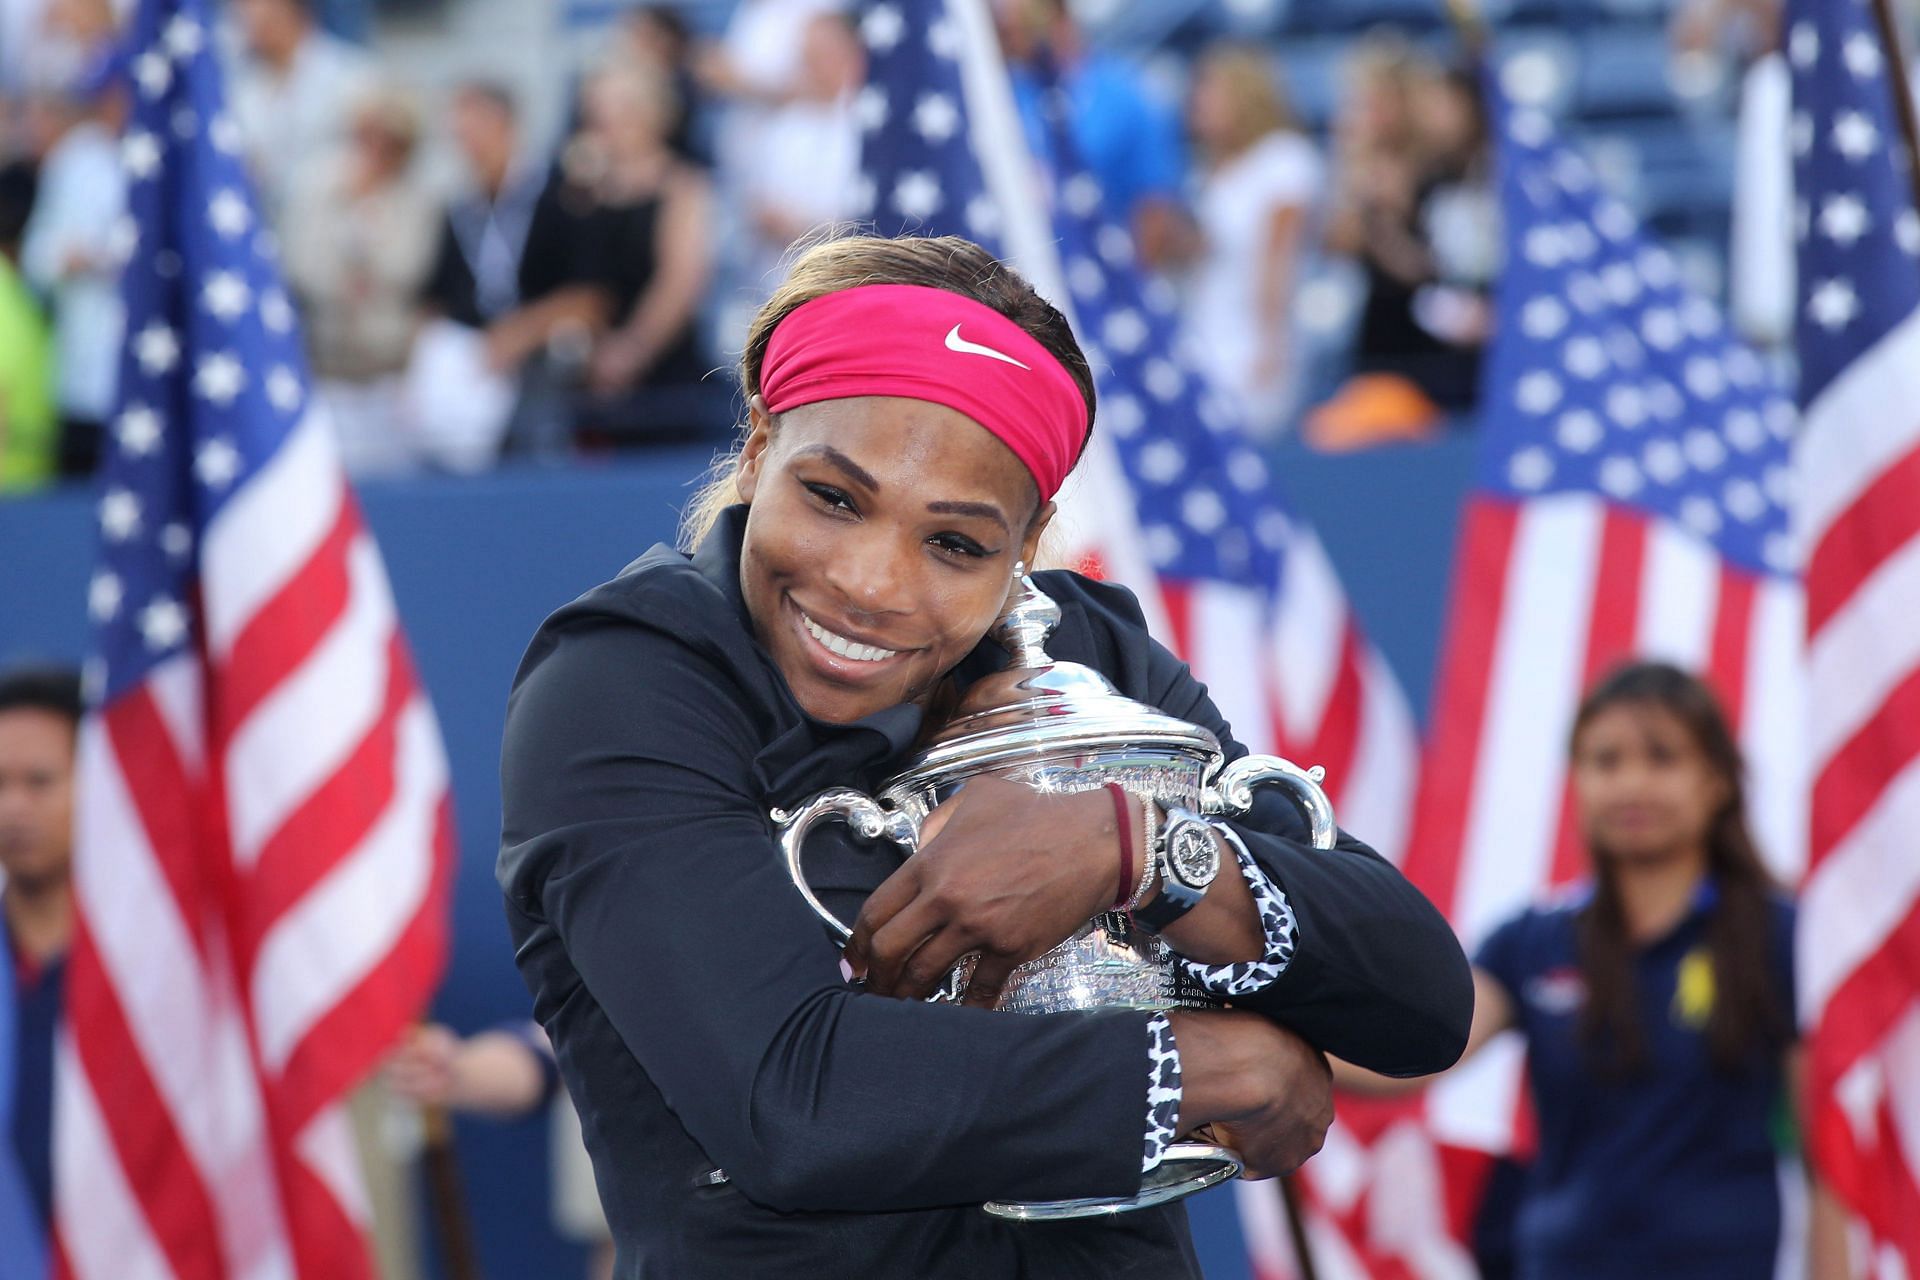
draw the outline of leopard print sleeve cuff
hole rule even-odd
[[[1176,1136],[1182,1092],[1182,1082],[1180,1058],[1171,1024],[1164,1013],[1156,1013],[1149,1019],[1149,1078],[1143,1174],[1160,1164]]]
[[[1288,968],[1296,948],[1298,924],[1284,892],[1270,880],[1231,828],[1219,823],[1216,828],[1232,850],[1255,900],[1265,940],[1265,953],[1259,960],[1211,967],[1192,961],[1180,961],[1187,973],[1213,993],[1223,997],[1243,997],[1257,993],[1275,981]]]

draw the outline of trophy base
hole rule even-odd
[[[989,1202],[982,1207],[986,1212],[998,1217],[1021,1221],[1047,1221],[1105,1216],[1160,1205],[1202,1191],[1241,1174],[1244,1165],[1235,1152],[1218,1144],[1181,1141],[1170,1146],[1160,1164],[1146,1174],[1141,1191],[1135,1196],[1114,1198],[1087,1198],[1042,1202]]]

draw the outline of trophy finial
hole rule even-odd
[[[1007,608],[991,631],[993,638],[1012,655],[1014,667],[1027,668],[1047,666],[1052,662],[1044,647],[1045,641],[1060,621],[1061,613],[1058,604],[1038,588],[1030,577],[1023,570],[1017,574]]]

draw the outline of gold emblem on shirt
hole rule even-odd
[[[1672,1019],[1677,1025],[1698,1029],[1705,1026],[1711,1014],[1715,996],[1715,984],[1711,953],[1703,944],[1689,951],[1680,962],[1671,1010]]]

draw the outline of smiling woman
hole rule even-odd
[[[1198,1275],[1178,1207],[1038,1227],[980,1213],[982,1201],[1134,1196],[1174,1139],[1208,1125],[1261,1176],[1293,1168],[1317,1149],[1332,1115],[1323,1049],[1396,1075],[1438,1070],[1459,1054],[1471,1009],[1466,963],[1443,920],[1391,867],[1353,839],[1319,852],[1284,801],[1230,825],[1189,815],[1181,894],[1161,894],[1168,813],[1155,803],[978,779],[931,813],[910,860],[824,829],[809,853],[815,891],[856,925],[844,961],[782,872],[770,814],[830,785],[869,787],[899,768],[969,684],[1008,661],[986,637],[1053,514],[1053,497],[1085,446],[1095,408],[1091,375],[1064,319],[1015,274],[964,240],[851,238],[811,249],[755,322],[742,365],[745,439],[693,507],[684,551],[659,546],[543,623],[515,680],[503,750],[502,882],[518,960],[581,1117],[624,1277],[1178,1277]],[[1005,974],[1123,904],[1153,921],[1188,973],[1234,1009],[1017,1015],[991,1011]],[[1099,669],[1126,695],[1213,731],[1232,758],[1245,754],[1186,667],[1152,640],[1126,591],[1056,571],[1034,577],[1062,609],[1051,652]],[[964,1008],[923,1002],[941,976],[968,953],[975,962]]]

